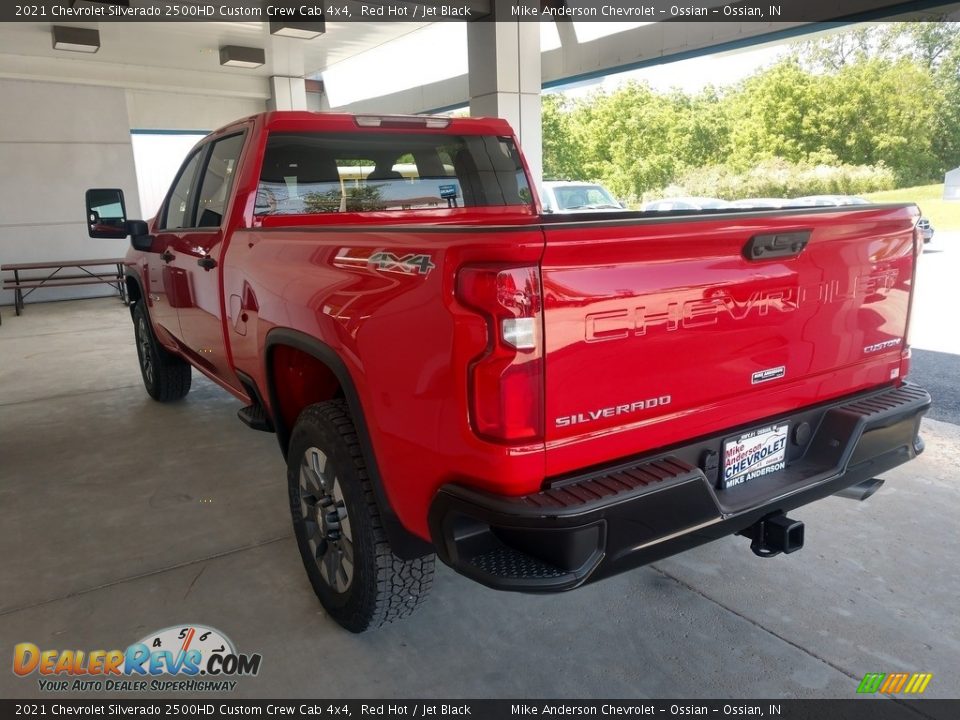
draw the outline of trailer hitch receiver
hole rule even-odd
[[[796,551],[802,548],[804,543],[804,523],[789,518],[781,512],[764,518],[740,533],[751,540],[750,547],[753,553],[760,557],[773,557],[781,553],[788,554]]]

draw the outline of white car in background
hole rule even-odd
[[[856,196],[844,195],[814,195],[796,198],[790,201],[792,205],[821,207],[828,206],[863,205],[870,204],[870,201],[864,199]]]
[[[666,212],[680,210],[699,210],[722,209],[731,207],[729,202],[717,198],[688,196],[686,197],[666,198],[646,203],[642,209],[643,211]]]
[[[747,198],[733,201],[730,202],[730,207],[742,209],[771,209],[782,208],[790,205],[791,201],[783,198]]]
[[[616,200],[608,190],[600,184],[577,181],[544,181],[542,199],[544,211],[550,213],[584,212],[595,211],[622,211],[627,209]]]

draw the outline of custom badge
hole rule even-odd
[[[779,367],[770,368],[754,372],[751,377],[751,384],[757,384],[781,378],[785,376],[785,366],[777,366]]]

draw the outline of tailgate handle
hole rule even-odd
[[[756,235],[748,241],[744,248],[744,255],[749,260],[760,260],[770,258],[794,257],[800,254],[806,246],[809,241],[812,230],[803,230],[781,233]]]

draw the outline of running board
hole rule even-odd
[[[257,404],[241,408],[237,413],[238,418],[246,425],[255,430],[272,433],[276,430],[262,405]]]

